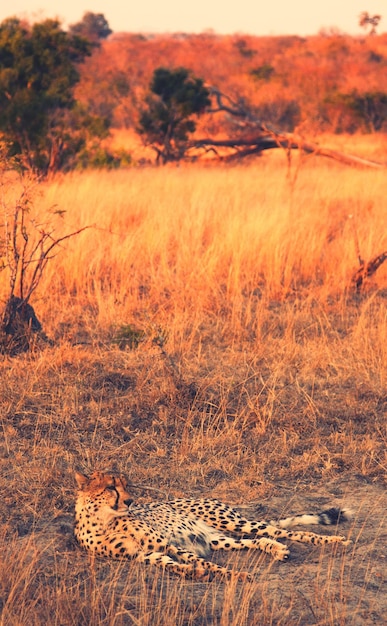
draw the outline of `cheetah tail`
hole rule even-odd
[[[318,513],[308,514],[304,514],[281,519],[279,520],[270,521],[270,524],[282,528],[286,528],[297,525],[335,525],[350,520],[352,516],[352,511],[346,508],[342,509],[338,508],[330,508]]]

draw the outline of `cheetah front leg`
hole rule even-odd
[[[179,575],[198,579],[218,575],[229,578],[235,575],[241,580],[247,580],[250,575],[246,572],[234,572],[202,558],[195,554],[169,543],[166,538],[156,531],[148,529],[147,525],[137,521],[137,528],[129,527],[129,522],[124,523],[126,535],[123,535],[121,530],[106,535],[106,543],[100,547],[100,551],[106,556],[110,556],[114,558],[129,558],[145,564],[153,564],[164,568]]]
[[[196,577],[201,577],[214,574],[227,578],[231,578],[235,576],[240,580],[251,580],[251,575],[247,572],[238,572],[219,565],[211,561],[207,561],[198,556],[198,555],[178,547],[171,544],[168,547],[168,551],[178,559],[193,566]]]
[[[247,572],[237,572],[203,559],[195,554],[169,544],[167,551],[184,563],[179,562],[162,552],[141,553],[136,557],[136,561],[146,564],[153,564],[181,576],[196,579],[210,578],[214,575],[229,579],[234,576],[240,580],[250,580],[252,576]]]
[[[152,552],[150,553],[140,553],[136,556],[135,560],[146,565],[155,565],[163,568],[171,572],[184,577],[187,576],[195,578],[199,578],[203,576],[205,572],[202,572],[198,570],[196,571],[192,564],[186,563],[180,563],[173,559],[169,556],[162,552]]]
[[[173,544],[169,544],[166,550],[168,554],[171,554],[177,560],[189,565],[188,573],[195,578],[202,578],[207,577],[212,578],[213,576],[220,577],[227,579],[235,578],[242,581],[252,580],[251,574],[245,571],[236,571],[220,565],[201,557],[196,553],[190,551],[184,548],[179,547]]]

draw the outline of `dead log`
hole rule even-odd
[[[204,138],[189,142],[188,148],[196,150],[203,149],[207,152],[211,149],[217,154],[219,159],[224,160],[231,160],[241,158],[255,154],[259,154],[266,150],[281,148],[287,150],[301,150],[305,153],[330,158],[348,165],[368,167],[378,169],[382,169],[386,168],[386,164],[373,161],[320,146],[317,144],[306,142],[289,133],[276,133],[274,137],[271,130],[268,134],[262,133],[254,137],[246,138],[234,138],[222,140],[216,140],[209,138]],[[232,154],[221,157],[216,150],[216,148],[228,148],[234,151]]]
[[[216,102],[216,107],[206,110],[211,113],[223,112],[234,120],[238,131],[238,137],[219,140],[208,138],[199,139],[189,142],[188,148],[194,150],[212,151],[222,160],[234,160],[261,153],[266,150],[282,148],[288,152],[292,150],[300,150],[307,154],[326,157],[346,164],[381,169],[386,168],[387,163],[380,163],[320,146],[315,143],[307,141],[293,133],[283,132],[257,119],[243,99],[235,101],[229,96],[210,86],[210,92]],[[234,152],[225,156],[220,155],[216,148],[228,148]]]

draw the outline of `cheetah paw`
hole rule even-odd
[[[272,555],[275,560],[277,560],[284,561],[288,559],[290,554],[290,550],[284,545],[281,544],[281,548],[277,547],[276,547],[275,551],[273,551]]]
[[[342,545],[346,546],[351,544],[352,542],[352,541],[343,536],[332,536],[334,537],[330,537],[330,542],[339,543]]]
[[[238,572],[237,575],[238,580],[243,581],[251,582],[253,580],[253,576],[248,572],[247,572],[241,571],[243,572]]]

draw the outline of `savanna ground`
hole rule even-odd
[[[387,612],[386,569],[387,315],[387,262],[356,295],[350,281],[358,265],[358,251],[366,261],[387,249],[385,171],[356,170],[310,158],[287,178],[285,160],[275,156],[232,168],[153,168],[67,175],[39,186],[33,208],[42,223],[54,205],[66,214],[49,217],[59,234],[86,225],[95,225],[67,242],[49,263],[32,303],[53,343],[14,358],[3,356],[0,364],[1,464],[1,548],[0,585],[2,625],[220,625],[343,625],[382,623]],[[254,573],[254,583],[185,581],[144,566],[106,561],[92,561],[75,544],[72,534],[75,471],[110,470],[124,472],[135,484],[159,488],[160,493],[136,490],[135,497],[211,496],[239,506],[250,517],[269,518],[336,505],[350,507],[355,515],[341,530],[354,541],[349,549],[291,544],[291,560],[281,564],[260,553],[218,555],[214,558]],[[2,298],[6,297],[6,271],[1,274]]]

